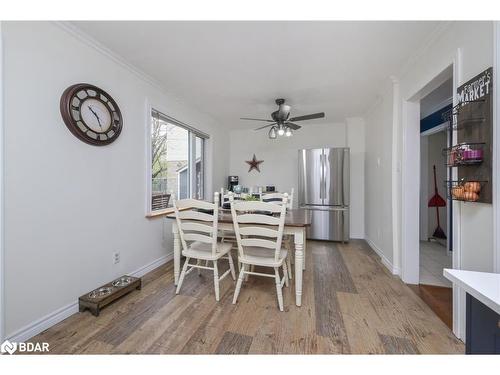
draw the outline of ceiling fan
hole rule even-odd
[[[269,134],[269,139],[276,139],[278,135],[282,136],[284,135],[288,137],[292,135],[292,130],[297,130],[301,128],[301,126],[294,123],[295,122],[320,118],[326,117],[325,116],[324,112],[294,117],[290,118],[290,113],[291,107],[285,104],[285,99],[275,99],[279,109],[271,113],[271,119],[242,118],[239,118],[243,120],[260,121],[268,122],[270,124],[254,129],[259,130],[270,127]]]

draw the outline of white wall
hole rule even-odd
[[[364,238],[364,123],[362,119],[346,119],[346,123],[312,124],[306,124],[291,137],[279,137],[274,140],[270,140],[265,130],[258,131],[252,130],[233,130],[230,134],[230,163],[229,170],[230,174],[239,176],[241,185],[250,187],[255,186],[275,185],[279,191],[289,191],[292,187],[298,193],[298,150],[305,148],[334,147],[351,147],[351,238]],[[248,165],[244,162],[251,159],[254,153],[259,160],[265,160],[260,166],[261,172],[254,171],[248,173]],[[297,206],[297,198],[293,204]]]
[[[366,183],[365,194],[365,235],[368,242],[379,254],[389,268],[393,269],[393,251],[392,198],[391,174],[392,168],[392,139],[393,87],[391,83],[387,82],[382,93],[377,102],[366,115],[366,136],[365,179]]]
[[[493,64],[493,22],[455,22],[425,50],[425,54],[418,58],[401,79],[401,95],[403,99],[408,99],[434,78],[438,73],[446,68],[456,55],[458,47],[461,51],[459,84],[465,82]],[[492,205],[480,203],[476,204],[460,203],[461,207],[460,221],[461,233],[460,240],[462,252],[461,265],[463,269],[482,271],[491,271],[493,262]]]
[[[400,96],[396,106],[401,110],[403,100],[408,100],[440,73],[446,69],[456,56],[459,48],[461,56],[459,78],[459,84],[466,81],[493,64],[493,22],[470,22],[452,22],[433,38],[430,43],[419,50],[411,61],[398,76]],[[462,268],[471,270],[492,271],[493,263],[492,205],[476,203],[476,204],[460,203],[461,207],[460,221],[461,233],[460,241],[462,250]],[[391,109],[393,91],[383,88],[379,103],[366,114],[366,135],[367,161],[380,154],[382,145],[393,137],[392,129],[393,113]],[[377,228],[381,225],[377,222],[381,216],[372,212],[378,208],[374,199],[380,192],[391,191],[391,180],[386,173],[373,173],[375,166],[373,161],[366,164],[366,179],[369,184],[375,186],[376,194],[366,186],[366,201],[367,221],[366,226],[367,238],[377,241]],[[403,128],[400,119],[397,137],[399,151],[388,159],[396,158],[396,165],[402,162]],[[395,192],[392,204],[401,201],[401,170],[393,170],[393,177],[400,188]],[[379,244],[384,254],[388,256],[392,251],[390,243],[382,240]],[[383,139],[379,138],[384,134]]]
[[[80,295],[122,274],[134,271],[173,252],[170,228],[162,219],[145,219],[146,174],[145,131],[147,99],[159,110],[211,135],[207,145],[207,194],[224,183],[227,172],[227,135],[208,117],[196,112],[117,62],[55,24],[44,22],[7,22],[2,25],[4,39],[5,147],[5,277],[6,336],[22,333],[34,321],[75,302]],[[93,147],[79,141],[66,129],[59,112],[59,99],[65,87],[81,81],[98,85],[112,95],[120,107],[124,121],[123,133],[113,144],[103,147]],[[121,251],[121,262],[113,266],[112,255],[113,251]]]

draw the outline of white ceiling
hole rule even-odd
[[[302,21],[284,22],[195,22],[165,21],[151,22],[94,21],[90,22],[73,22],[76,26],[155,79],[168,91],[229,127],[256,127],[259,123],[240,121],[239,117],[269,118],[269,114],[277,108],[273,100],[283,96],[292,107],[292,116],[324,111],[327,119],[314,120],[308,123],[342,121],[346,117],[364,114],[373,102],[384,80],[399,70],[421,44],[425,43],[440,22],[382,22],[359,21],[306,22]]]

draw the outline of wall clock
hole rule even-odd
[[[101,146],[109,144],[116,140],[121,132],[123,123],[120,109],[112,97],[103,90],[90,84],[80,83],[68,87],[61,96],[60,105],[61,114],[65,124],[72,134],[82,141],[92,145]]]

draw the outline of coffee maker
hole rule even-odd
[[[237,176],[228,176],[228,187],[227,189],[232,192],[235,190],[233,190],[234,186],[235,186],[239,184],[239,177]]]

